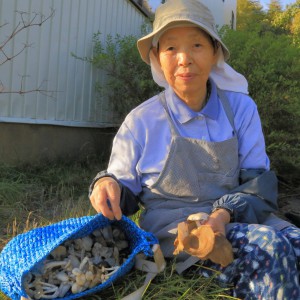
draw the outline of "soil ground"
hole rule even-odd
[[[298,227],[300,227],[300,188],[295,189],[291,190],[287,188],[280,188],[279,199],[278,198],[279,211],[278,215],[283,218],[289,221],[290,221]]]

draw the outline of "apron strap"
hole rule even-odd
[[[152,249],[154,253],[154,262],[145,259],[145,256],[142,254],[137,255],[136,259],[135,268],[136,269],[142,271],[147,272],[147,274],[143,286],[138,289],[134,292],[128,295],[121,299],[122,300],[141,300],[144,294],[152,280],[156,277],[156,275],[164,270],[166,265],[164,257],[159,245],[155,244]]]
[[[173,136],[180,136],[180,134],[176,127],[175,126],[169,112],[166,102],[165,91],[164,91],[159,94],[159,99],[166,113],[167,117],[170,127],[172,135]]]
[[[197,263],[197,262],[201,259],[195,256],[189,256],[187,259],[181,262],[176,263],[176,264],[175,268],[178,274],[182,274],[181,273]]]
[[[218,89],[218,91],[217,92],[222,104],[228,119],[231,125],[236,136],[237,136],[236,127],[235,129],[234,120],[234,114],[230,105],[228,98],[223,90]]]

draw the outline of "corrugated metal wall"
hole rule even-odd
[[[0,93],[0,122],[11,122],[45,124],[86,127],[101,127],[116,122],[109,104],[105,99],[97,99],[94,90],[94,81],[104,77],[92,69],[90,64],[76,59],[71,56],[71,51],[80,57],[92,56],[92,38],[94,33],[100,30],[103,41],[105,41],[105,35],[118,33],[122,35],[134,34],[138,36],[146,17],[128,0],[0,0],[0,47],[10,33],[22,21],[20,12],[30,12],[30,16],[26,14],[21,15],[26,21],[41,13],[47,17],[51,13],[51,9],[55,10],[54,16],[42,25],[29,28],[17,36],[3,48],[6,54],[0,52],[0,81],[6,91],[19,91],[21,83],[24,90],[29,90],[40,88],[47,91],[47,95],[35,92],[22,95],[11,93]],[[10,61],[1,65],[5,59],[5,55],[12,56],[22,49],[24,44],[31,44],[22,53]],[[49,97],[49,91],[54,91],[53,97]]]

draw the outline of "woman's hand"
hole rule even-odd
[[[224,267],[231,263],[234,259],[232,246],[226,238],[225,231],[225,225],[230,222],[230,213],[225,209],[220,208],[215,211],[209,216],[205,213],[199,213],[190,215],[187,220],[188,221],[178,223],[178,233],[174,243],[175,248],[174,255],[178,254],[182,251],[184,251],[191,255],[196,256],[203,260],[209,259],[215,263],[220,264]]]
[[[212,229],[215,233],[218,232],[222,233],[225,237],[226,236],[225,227],[225,225],[229,223],[230,221],[230,216],[229,212],[225,209],[219,208],[221,209],[218,209],[211,214],[205,224],[208,225],[210,225]]]
[[[122,216],[122,212],[120,206],[121,190],[118,183],[113,178],[109,177],[103,177],[96,182],[93,189],[90,199],[91,203],[95,210],[99,213],[101,212],[104,216],[112,220],[114,219],[120,220]]]

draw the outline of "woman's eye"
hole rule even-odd
[[[202,44],[198,43],[194,45],[196,48],[200,48],[202,46],[200,45]]]
[[[167,48],[166,51],[174,51],[175,49],[176,48],[171,46]]]

